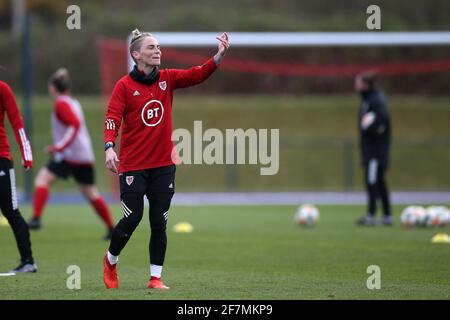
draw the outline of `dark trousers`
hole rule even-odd
[[[375,215],[377,207],[377,200],[380,199],[382,204],[383,212],[384,215],[391,215],[390,200],[388,188],[384,178],[386,169],[384,167],[377,158],[372,158],[365,166],[365,181],[368,200],[368,214]]]
[[[163,265],[166,253],[167,243],[166,227],[171,201],[174,193],[175,165],[164,167],[123,173],[120,177],[121,201],[123,213],[123,217],[118,223],[114,229],[110,243],[109,252],[114,255],[118,256],[128,241],[143,217],[144,202],[144,195],[149,199],[149,216],[151,231],[149,246],[150,264]]]
[[[18,208],[15,177],[15,173],[12,162],[8,159],[4,158],[0,158],[0,208],[2,213],[8,221],[13,231],[22,262],[34,263],[32,254],[29,229]]]

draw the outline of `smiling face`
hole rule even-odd
[[[156,38],[152,36],[147,36],[143,38],[136,41],[141,41],[135,49],[131,51],[132,56],[137,64],[148,66],[159,66],[161,63],[161,48]]]

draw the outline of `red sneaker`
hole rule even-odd
[[[103,278],[106,288],[110,289],[114,288],[118,288],[118,281],[119,281],[117,273],[117,264],[111,265],[106,254],[104,258],[104,271]]]
[[[162,278],[154,277],[152,276],[150,279],[147,287],[151,289],[155,289],[166,290],[171,289],[163,283],[161,279]]]

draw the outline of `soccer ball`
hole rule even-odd
[[[416,226],[425,226],[426,224],[426,209],[423,207],[418,207],[419,209],[415,211],[416,217]]]
[[[425,225],[429,227],[444,226],[448,225],[450,218],[450,212],[446,207],[442,206],[431,206],[426,209]]]
[[[450,211],[447,207],[443,206],[438,206],[437,208],[439,220],[439,226],[443,227],[447,226],[450,222]]]
[[[315,225],[317,222],[319,218],[319,210],[314,205],[308,204],[304,204],[297,209],[295,216],[295,222],[300,225],[302,226],[306,226],[310,227]]]
[[[438,211],[436,206],[430,206],[426,208],[426,213],[424,221],[424,226],[430,227],[434,227],[439,225],[439,220]]]
[[[424,218],[425,220],[426,213],[424,208],[420,206],[407,206],[402,212],[400,218],[403,225],[409,228],[418,225],[422,225],[424,222]]]

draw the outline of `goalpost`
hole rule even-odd
[[[341,47],[384,46],[427,46],[450,45],[450,32],[442,31],[424,31],[422,32],[232,32],[228,33],[230,38],[230,43],[232,47],[242,47],[246,48],[253,47],[330,47],[334,46]],[[151,32],[163,47],[188,47],[192,48],[201,47],[213,47],[217,46],[217,40],[215,39],[218,33],[212,32]],[[131,70],[134,62],[129,55],[127,50],[128,69]],[[129,45],[131,38],[131,33],[126,40]]]
[[[391,45],[427,45],[450,44],[450,32],[444,31],[402,32],[373,32],[368,32],[229,32],[230,42],[235,46],[249,47],[254,46],[350,46]],[[215,38],[219,33],[213,32],[152,32],[162,45],[167,46],[186,46],[191,47],[216,45],[217,42]]]

